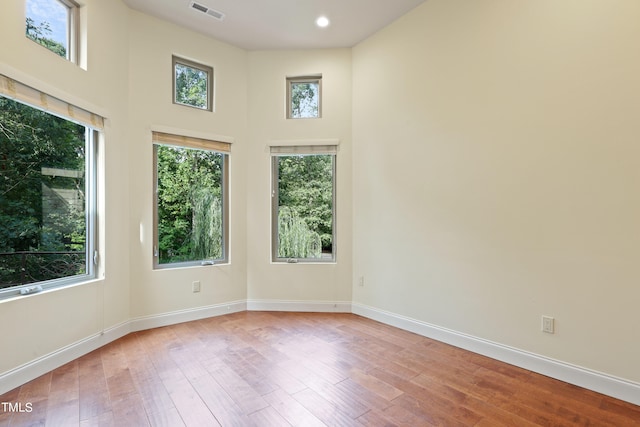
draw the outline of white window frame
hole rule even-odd
[[[229,180],[230,150],[231,144],[224,142],[154,131],[152,135],[153,149],[153,189],[154,193],[153,212],[153,269],[166,269],[197,266],[204,266],[224,264],[228,264],[230,259],[229,244]],[[194,260],[170,263],[159,263],[159,241],[158,194],[158,161],[157,146],[169,146],[215,152],[223,155],[222,160],[222,242],[222,258],[214,260],[210,259]]]
[[[335,263],[337,259],[337,236],[336,199],[337,177],[336,173],[337,169],[337,145],[296,145],[276,146],[274,145],[270,147],[271,159],[271,196],[272,200],[271,219],[271,239],[272,241],[271,250],[272,263]],[[332,156],[332,252],[330,257],[310,258],[287,258],[278,256],[279,238],[278,228],[279,208],[279,190],[278,157],[301,155],[305,156],[314,155],[328,155]]]
[[[98,199],[98,170],[97,162],[100,133],[104,125],[104,119],[79,107],[73,106],[58,98],[52,97],[35,89],[0,74],[0,95],[75,123],[85,126],[85,218],[86,222],[85,265],[86,269],[85,273],[61,278],[31,283],[0,289],[0,300],[18,296],[36,294],[42,291],[87,282],[96,278],[99,260],[98,241],[97,203]],[[73,113],[73,117],[68,117],[69,113]]]
[[[312,75],[308,76],[304,76],[286,77],[286,118],[295,120],[314,119],[322,118],[322,75]],[[305,83],[313,83],[318,85],[318,109],[317,116],[311,117],[293,117],[292,104],[292,87],[296,84],[302,84]]]
[[[177,105],[193,108],[203,111],[213,111],[214,89],[214,71],[213,67],[193,61],[173,55],[172,58],[172,102]],[[177,86],[176,81],[177,75],[176,68],[177,64],[183,66],[206,73],[207,77],[207,91],[206,95],[207,103],[206,107],[200,107],[178,101],[177,96]]]
[[[80,14],[79,10],[80,6],[76,3],[70,0],[58,0],[68,8],[67,38],[68,46],[67,59],[75,64],[79,64],[80,25]]]

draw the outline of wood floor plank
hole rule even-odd
[[[411,410],[404,405],[398,404],[393,404],[382,412],[385,418],[390,420],[394,425],[401,426],[414,427],[412,426],[421,427],[438,426],[443,424],[438,424],[438,420],[428,414],[424,415]]]
[[[0,425],[25,426],[44,426],[47,421],[48,400],[41,400],[40,401],[30,402],[32,405],[32,411],[28,412],[25,408],[25,412],[6,413],[8,417],[3,422],[0,416]],[[18,403],[22,402],[24,406],[28,401],[17,400]],[[8,402],[16,402],[15,400]]]
[[[221,360],[228,366],[239,376],[260,396],[270,393],[278,387],[272,382],[268,378],[265,371],[259,370],[241,356],[240,352],[232,351],[226,354]]]
[[[269,406],[262,409],[251,414],[249,417],[256,426],[265,427],[280,427],[285,426],[290,424],[286,421],[273,407]]]
[[[395,422],[389,419],[380,409],[374,408],[369,411],[358,418],[357,420],[362,426],[371,427],[390,427],[403,426],[412,427],[414,424],[404,424]]]
[[[282,390],[278,389],[267,395],[263,396],[270,406],[276,410],[287,422],[293,426],[308,427],[320,427],[325,425],[307,409],[297,401],[288,393]]]
[[[32,425],[91,426],[294,426],[498,426],[610,426],[623,427],[640,426],[640,407],[587,390],[352,314],[313,313],[239,312],[130,334],[0,396],[1,401],[33,405],[30,412],[0,411],[0,427]]]
[[[175,378],[171,377],[163,381],[175,406],[185,424],[189,426],[218,426],[220,425],[208,407],[191,384],[185,377]]]
[[[359,423],[341,410],[334,404],[324,398],[319,394],[313,390],[309,389],[305,389],[291,396],[296,400],[317,418],[328,426],[349,426],[358,425]]]
[[[211,363],[207,368],[210,374],[244,412],[246,414],[250,414],[269,406],[256,391],[230,367],[225,363],[221,361],[217,363]]]
[[[170,407],[155,411],[146,412],[147,416],[150,426],[155,427],[175,427],[186,426],[183,420],[175,406],[171,405]]]
[[[334,405],[339,410],[354,419],[359,417],[365,413],[370,409],[364,404],[359,401],[356,396],[352,395],[349,390],[339,386],[339,384],[334,384],[330,382],[319,379],[319,380],[308,383],[309,388],[314,391],[323,398]]]
[[[115,420],[111,411],[107,411],[99,415],[91,417],[92,418],[85,419],[80,422],[80,427],[117,427],[119,424]]]
[[[192,380],[192,385],[208,408],[219,423],[224,426],[243,426],[252,424],[247,415],[220,385],[214,378],[210,377],[202,377]]]
[[[128,396],[123,396],[119,399],[112,402],[112,412],[113,418],[119,426],[133,426],[144,427],[150,425],[145,412],[142,406],[142,402],[139,395],[133,393]]]
[[[103,368],[101,355],[99,351],[95,351],[78,359],[79,406],[79,413],[80,421],[95,419],[99,420],[102,414],[111,412],[111,402],[107,383]]]
[[[390,401],[400,396],[404,392],[369,374],[358,369],[351,369],[349,381],[350,380],[362,386],[363,389],[369,390],[386,400]]]
[[[237,355],[264,375],[266,380],[272,383],[276,389],[281,389],[291,394],[306,388],[306,386],[283,368],[265,358],[264,356],[254,349],[250,348],[246,348],[236,352]]]
[[[177,411],[169,394],[165,386],[157,372],[153,363],[151,355],[145,350],[144,341],[138,334],[135,335],[137,339],[130,341],[129,349],[132,351],[126,353],[126,357],[130,365],[130,372],[135,388],[139,395],[151,425],[164,425],[176,419]]]

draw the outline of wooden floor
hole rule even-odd
[[[20,403],[24,411],[29,403],[30,412],[0,412],[0,426],[46,425],[51,426],[249,426],[320,426],[324,425],[407,426],[627,426],[640,425],[640,407],[617,400],[351,314],[243,312],[177,325],[133,333],[1,396],[0,402]]]

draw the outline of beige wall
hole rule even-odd
[[[327,303],[350,302],[351,296],[351,49],[346,49],[332,50],[290,51],[269,51],[249,52],[249,100],[248,109],[250,141],[246,166],[248,175],[247,228],[248,243],[247,284],[249,300],[263,301],[301,301]],[[336,162],[336,228],[336,264],[271,264],[271,188],[270,173],[271,163],[268,145],[274,141],[304,141],[330,139],[339,140],[339,149]],[[322,119],[285,120],[286,76],[322,74]]]
[[[431,0],[353,49],[354,276],[365,276],[365,287],[354,287],[354,302],[630,380],[640,381],[640,342],[638,338],[640,287],[638,264],[640,243],[640,194],[635,188],[640,180],[640,48],[640,2],[587,0],[513,2],[504,0]],[[556,318],[557,334],[541,333],[541,314]]]

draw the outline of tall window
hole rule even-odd
[[[177,104],[193,107],[205,110],[212,111],[213,101],[213,68],[211,67],[173,56],[173,89],[174,97],[173,102]]]
[[[335,261],[335,190],[336,146],[309,146],[307,147],[271,147],[272,161],[272,253],[272,257],[275,262],[310,262]]]
[[[37,292],[44,289],[83,281],[95,276],[96,244],[95,222],[96,204],[96,170],[95,161],[96,131],[73,120],[56,116],[4,96],[7,86],[17,90],[19,99],[34,90],[4,77],[0,76],[0,201],[0,298]],[[46,95],[40,93],[37,99],[46,104]],[[61,104],[60,100],[51,99],[51,105]]]
[[[25,32],[27,37],[59,55],[73,62],[77,62],[78,42],[78,5],[70,0],[26,0],[26,23]]]
[[[309,77],[287,77],[287,118],[293,119],[310,118],[321,118],[321,86],[322,76],[311,76]]]
[[[219,263],[228,261],[228,169],[230,145],[226,143],[154,132],[154,171],[156,195],[155,210],[155,225],[154,266],[158,268]]]

